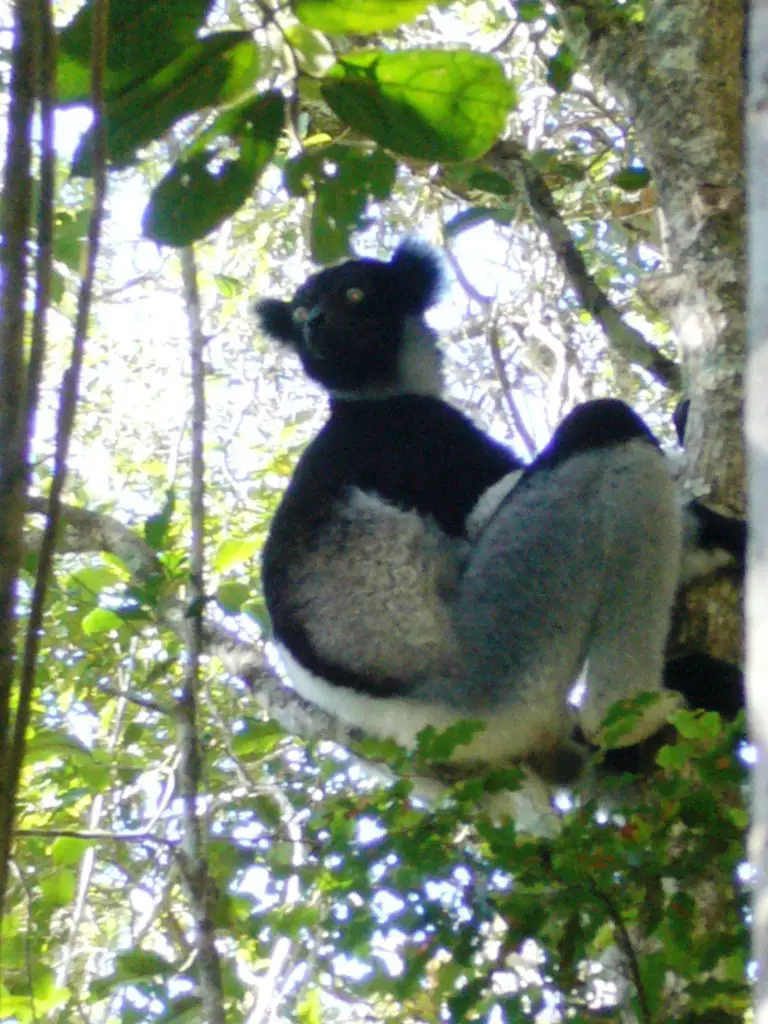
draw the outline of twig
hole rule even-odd
[[[112,686],[108,684],[100,684],[95,688],[100,692],[121,699],[140,707],[156,712],[165,716],[173,717],[177,714],[175,707],[166,705],[152,699],[143,697],[131,691],[124,691]]]
[[[495,317],[490,324],[488,335],[488,342],[496,374],[498,379],[511,417],[515,428],[530,455],[535,454],[537,447],[535,441],[528,429],[517,405],[500,346],[498,322]]]
[[[547,237],[567,277],[583,306],[601,326],[613,347],[629,361],[641,366],[662,384],[675,390],[681,389],[681,373],[679,365],[661,352],[645,338],[641,332],[627,324],[618,310],[590,273],[574,239],[561,215],[553,196],[542,175],[533,167],[522,146],[511,139],[497,144],[486,159],[496,170],[508,177],[515,171],[523,183],[531,209],[537,224]]]
[[[588,882],[585,887],[597,901],[603,904],[614,927],[617,945],[623,956],[638,997],[643,1021],[651,1022],[653,1018],[642,976],[638,959],[629,932],[619,911],[609,896],[598,888],[594,883]]]
[[[96,830],[97,831],[85,831],[58,829],[53,829],[31,828],[33,829],[18,829],[15,834],[19,837],[69,838],[87,841],[109,841],[138,843],[143,842],[156,843],[175,850],[176,843],[168,839],[151,834],[145,830],[138,832],[129,832],[118,834]]]
[[[489,324],[488,341],[496,374],[512,421],[512,425],[519,435],[528,452],[532,455],[536,450],[535,441],[528,430],[515,400],[511,383],[506,368],[501,350],[497,318],[493,314],[494,298],[480,293],[468,279],[464,273],[460,263],[450,248],[446,248],[446,257],[461,286],[470,298],[486,309],[486,323]]]
[[[201,755],[197,730],[197,693],[199,685],[200,663],[205,647],[205,631],[203,618],[205,605],[204,558],[205,513],[204,468],[205,384],[204,352],[206,341],[203,329],[196,267],[192,247],[181,251],[181,268],[190,339],[192,402],[190,511],[191,517],[190,568],[190,628],[187,648],[188,660],[179,705],[181,715],[180,736],[181,762],[179,774],[182,800],[183,834],[180,862],[191,910],[195,921],[199,976],[205,1019],[211,1024],[225,1024],[221,967],[215,943],[215,931],[210,911],[212,884],[203,852],[203,834],[197,804],[201,775]]]

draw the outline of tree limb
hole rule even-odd
[[[523,147],[512,139],[497,144],[485,158],[488,165],[505,177],[520,180],[523,184],[530,207],[536,223],[548,239],[568,280],[585,308],[600,325],[614,349],[630,362],[640,365],[659,382],[675,390],[681,389],[681,374],[679,365],[672,359],[662,353],[644,337],[642,333],[628,324],[589,271],[578,247],[560,212],[545,179],[532,165]]]

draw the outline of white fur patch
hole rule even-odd
[[[476,540],[506,498],[518,483],[523,474],[524,470],[516,470],[505,475],[490,487],[486,489],[477,501],[469,515],[465,526],[467,537],[472,541]]]
[[[418,734],[429,725],[440,731],[460,721],[474,718],[469,712],[458,713],[445,705],[427,704],[403,698],[375,698],[346,687],[335,685],[309,671],[292,656],[285,646],[277,642],[276,646],[287,674],[296,690],[302,697],[348,725],[380,739],[393,739],[408,750],[416,746]],[[486,727],[468,743],[458,748],[452,757],[455,762],[477,761],[496,763],[520,759],[530,752],[531,722],[531,709],[525,709],[526,729],[519,730],[521,709],[517,706],[513,709],[500,708],[490,716],[474,716],[475,720],[485,721]],[[551,724],[552,712],[542,707],[541,716],[547,720],[540,725],[542,735],[546,734],[546,727]]]

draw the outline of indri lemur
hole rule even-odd
[[[425,725],[443,728],[460,719],[482,720],[486,727],[454,755],[461,760],[522,760],[545,778],[562,780],[578,773],[580,758],[570,740],[576,720],[584,737],[596,741],[605,712],[614,701],[647,690],[666,695],[649,708],[626,744],[655,732],[674,702],[662,685],[665,644],[685,545],[700,551],[730,545],[727,520],[693,503],[682,511],[664,456],[644,422],[622,401],[602,400],[585,403],[565,418],[545,450],[527,466],[444,401],[436,337],[423,318],[438,297],[441,270],[433,252],[405,242],[388,263],[360,258],[311,276],[290,301],[264,300],[256,308],[264,332],[296,350],[307,373],[331,394],[331,416],[301,457],[272,524],[263,557],[264,594],[286,668],[299,694],[352,725],[410,746]],[[579,677],[587,684],[583,704],[574,712],[567,697]]]

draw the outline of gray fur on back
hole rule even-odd
[[[568,725],[566,706],[568,692],[584,668],[587,693],[580,720],[586,734],[594,739],[608,707],[618,699],[661,688],[664,652],[679,570],[680,518],[674,485],[661,454],[645,442],[634,442],[575,457],[549,473],[540,474],[512,494],[481,536],[457,591],[454,619],[460,648],[472,652],[464,670],[465,689],[459,696],[467,706],[492,707],[498,702],[519,707],[521,727],[537,706],[546,703],[559,708],[564,727]],[[662,719],[670,708],[661,706],[655,716]]]

